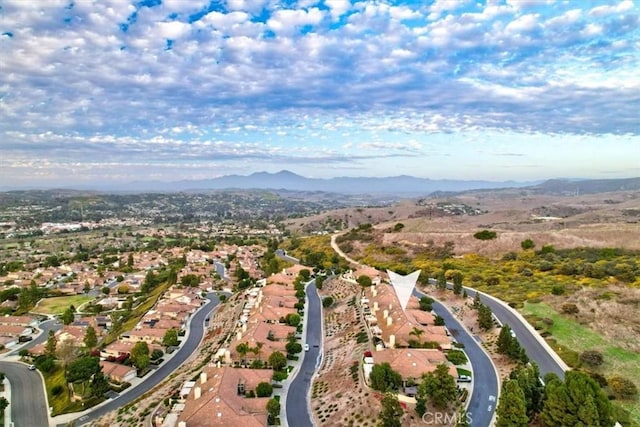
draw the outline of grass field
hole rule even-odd
[[[61,314],[72,304],[76,309],[81,306],[81,305],[94,299],[93,297],[84,295],[70,295],[72,296],[56,297],[42,299],[34,310],[34,312],[45,314]]]
[[[544,329],[552,334],[548,339],[553,347],[557,349],[559,354],[570,366],[575,360],[567,360],[567,358],[575,358],[575,353],[580,353],[586,350],[598,350],[604,355],[604,364],[597,371],[607,377],[614,375],[620,375],[633,381],[636,385],[640,387],[640,354],[619,347],[616,342],[601,335],[571,319],[560,314],[549,305],[542,303],[525,303],[522,313],[529,319],[532,324],[536,323],[535,319],[548,318],[553,320],[553,324]],[[635,425],[640,425],[640,404],[637,399],[633,401],[615,401],[630,412]]]

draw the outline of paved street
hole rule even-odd
[[[306,340],[301,344],[308,343],[310,348],[307,352],[303,351],[300,355],[303,359],[298,371],[297,375],[288,388],[286,403],[287,422],[290,427],[308,427],[313,426],[311,419],[309,403],[309,391],[313,375],[318,367],[320,362],[320,354],[322,343],[322,326],[321,301],[315,287],[315,281],[311,281],[306,290],[308,301],[307,313]]]
[[[43,427],[48,425],[48,420],[46,402],[44,394],[42,377],[38,371],[31,371],[27,369],[27,365],[22,363],[12,362],[0,361],[0,372],[4,372],[9,380],[11,385],[11,401],[10,403],[11,415],[14,427]]]
[[[75,421],[77,425],[86,424],[109,412],[125,405],[148,391],[158,384],[167,377],[180,366],[194,353],[201,341],[204,334],[204,321],[218,304],[219,300],[216,294],[211,293],[206,296],[210,301],[191,318],[188,337],[174,355],[161,366],[146,377],[143,382],[102,406],[99,407],[87,414],[77,418]]]
[[[473,392],[470,397],[469,405],[467,410],[472,426],[485,427],[489,426],[496,408],[499,386],[494,366],[489,358],[475,338],[471,336],[456,318],[440,303],[436,301],[432,304],[434,311],[443,318],[447,327],[456,341],[462,343],[473,368]],[[419,298],[426,295],[416,290],[413,293]]]

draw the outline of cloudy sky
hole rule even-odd
[[[363,0],[141,0],[1,0],[0,5],[0,187],[78,185],[109,182],[115,185],[132,181],[194,179],[286,169],[308,177],[412,175],[429,178],[523,180],[563,177],[606,178],[640,176],[640,6],[632,1],[540,0]]]

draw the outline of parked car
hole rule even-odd
[[[304,349],[305,351],[309,351],[309,344],[304,344]]]
[[[36,370],[36,369],[35,365],[31,364],[29,366],[28,364],[28,369],[34,371],[32,370]]]
[[[471,382],[471,377],[467,375],[459,375],[458,379],[456,380],[459,382]]]

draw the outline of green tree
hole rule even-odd
[[[285,355],[278,351],[272,352],[268,359],[269,364],[272,366],[273,370],[277,371],[281,370],[285,368],[287,364],[287,360]]]
[[[402,379],[401,375],[392,369],[389,363],[386,362],[374,365],[370,374],[369,379],[372,389],[384,392],[394,391],[398,389],[402,383]]]
[[[454,377],[449,374],[449,367],[445,364],[439,364],[434,371],[423,375],[422,381],[418,387],[416,398],[424,402],[428,399],[438,408],[445,409],[449,403],[455,400],[457,391],[457,386]]]
[[[275,424],[276,419],[279,417],[280,411],[281,409],[280,404],[278,400],[271,398],[267,403],[266,407],[268,414],[268,424],[270,425]]]
[[[535,244],[533,240],[529,239],[526,239],[521,242],[521,247],[523,250],[527,250],[532,249],[535,247]]]
[[[578,371],[568,371],[565,375],[565,382],[560,381],[557,377],[549,377],[545,389],[546,396],[540,418],[544,425],[549,427],[563,425],[578,426],[576,425],[610,427],[615,424],[612,414],[612,406],[606,395],[597,383],[585,373]],[[594,418],[598,422],[593,422]]]
[[[98,397],[102,397],[106,392],[110,390],[110,387],[107,379],[101,370],[93,375],[91,382],[91,388],[92,396]]]
[[[524,393],[516,380],[506,380],[503,384],[498,406],[496,409],[497,418],[496,427],[527,427],[529,419],[527,413],[526,403]]]
[[[249,344],[246,342],[242,343],[241,343],[236,346],[236,350],[241,357],[241,359],[245,359],[246,357],[246,355],[250,350]]]
[[[433,298],[431,298],[427,296],[424,296],[420,298],[419,303],[420,310],[425,311],[430,311],[434,310],[432,305],[434,301]]]
[[[290,341],[286,344],[285,348],[288,354],[296,354],[301,352],[302,350],[302,345],[299,343],[294,341]]]
[[[363,288],[372,286],[372,281],[370,277],[366,275],[362,275],[357,278],[357,283],[361,285]]]
[[[9,401],[4,397],[0,397],[0,413],[4,413],[5,409],[9,406]]]
[[[458,271],[455,271],[452,275],[453,287],[453,291],[455,295],[459,295],[462,293],[463,287],[463,279],[464,277],[462,273]]]
[[[474,238],[475,238],[479,240],[491,240],[496,238],[498,234],[494,231],[487,230],[483,230],[474,234]]]
[[[385,394],[381,401],[382,407],[378,417],[378,427],[402,427],[401,418],[405,414],[398,400],[397,396],[391,393],[385,393]]]
[[[81,357],[70,362],[66,371],[66,377],[67,381],[73,383],[87,381],[95,374],[101,371],[101,367],[99,363],[99,359],[96,357],[86,356],[88,357]]]
[[[98,342],[96,331],[90,324],[86,329],[83,341],[85,345],[88,349],[92,349],[95,348]]]
[[[301,320],[301,316],[299,314],[295,313],[288,313],[286,317],[286,323],[290,326],[296,327],[300,324]]]
[[[436,286],[438,289],[442,289],[442,290],[446,289],[447,285],[446,277],[444,271],[440,271],[437,275],[436,280],[437,281]]]
[[[266,382],[260,382],[256,387],[256,393],[257,397],[268,397],[272,395],[273,391],[273,387],[270,383]]]
[[[140,342],[136,342],[131,351],[131,358],[134,364],[140,371],[144,371],[148,367],[150,363],[150,353],[149,348],[147,343],[143,341],[138,341]]]
[[[486,331],[493,329],[493,321],[492,312],[490,308],[484,304],[480,304],[477,309],[478,313],[478,323],[480,328]]]
[[[409,333],[409,335],[415,336],[417,338],[418,342],[418,344],[421,344],[422,342],[421,337],[424,333],[424,330],[420,328],[416,327],[414,327]],[[421,345],[416,346],[419,348],[420,346]]]
[[[516,367],[510,374],[510,379],[516,380],[524,394],[525,398],[528,417],[533,418],[542,408],[542,401],[544,394],[544,387],[540,381],[540,373],[538,367],[535,363],[530,364],[522,364]]]
[[[75,319],[74,313],[71,308],[72,307],[68,307],[61,315],[61,319],[64,325],[68,325],[72,323]]]
[[[177,330],[173,328],[171,328],[166,331],[163,337],[163,341],[162,342],[163,346],[167,347],[172,346],[177,346],[179,343]]]
[[[328,308],[332,306],[334,302],[334,301],[333,297],[329,296],[326,297],[322,299],[322,304],[324,308]]]

